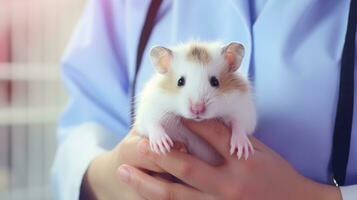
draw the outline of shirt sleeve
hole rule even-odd
[[[349,186],[346,186],[340,187],[341,192],[342,196],[342,199],[345,200],[355,200],[357,197],[357,185],[353,185]]]
[[[52,172],[52,180],[54,189],[55,199],[63,199],[67,200],[78,199],[83,176],[90,162],[98,155],[114,147],[125,135],[128,131],[130,116],[130,106],[129,83],[126,63],[125,44],[125,35],[124,1],[110,0],[90,0],[87,5],[67,48],[61,66],[62,78],[69,97],[69,102],[60,118],[57,136],[58,145]]]

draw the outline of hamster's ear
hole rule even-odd
[[[236,71],[240,66],[244,55],[244,46],[241,44],[236,42],[232,42],[222,48],[222,54],[229,68],[229,71],[232,72]]]
[[[152,62],[156,69],[159,73],[164,74],[168,71],[171,64],[172,58],[173,55],[171,50],[167,48],[160,46],[155,46],[157,47],[153,47],[150,51],[150,54]]]

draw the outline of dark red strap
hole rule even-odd
[[[144,25],[141,32],[140,39],[138,44],[136,57],[135,72],[132,84],[131,97],[132,102],[131,103],[131,124],[133,124],[135,109],[135,94],[137,78],[138,72],[139,72],[142,61],[143,54],[145,50],[152,31],[155,24],[155,20],[159,9],[162,2],[162,0],[152,0],[149,7],[144,24]]]

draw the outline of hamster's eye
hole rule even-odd
[[[210,79],[210,85],[213,87],[219,87],[219,83],[218,79],[214,76],[213,75]]]
[[[185,78],[181,76],[178,81],[177,84],[180,88],[181,87],[185,85]]]

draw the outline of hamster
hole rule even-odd
[[[215,118],[221,120],[231,128],[232,133],[230,141],[230,154],[236,154],[239,160],[243,155],[247,159],[250,153],[254,153],[254,149],[247,135],[252,134],[256,125],[256,111],[252,96],[251,87],[248,79],[236,71],[241,65],[244,54],[244,45],[234,42],[224,45],[218,42],[200,42],[196,41],[178,45],[171,48],[156,46],[150,50],[151,61],[157,72],[147,83],[138,98],[134,126],[139,134],[148,138],[153,152],[165,154],[170,151],[174,141],[179,141],[185,144],[189,152],[201,159],[211,164],[218,164],[220,157],[216,151],[202,139],[183,126],[180,119],[184,118],[198,121]]]

